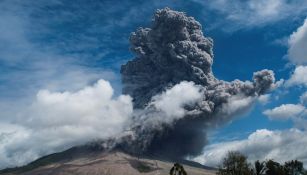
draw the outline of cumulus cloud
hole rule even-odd
[[[218,166],[229,151],[238,151],[247,154],[249,161],[273,159],[282,163],[291,159],[297,159],[303,161],[306,166],[307,160],[306,158],[307,150],[305,146],[307,143],[306,131],[307,125],[307,93],[305,92],[300,97],[299,103],[295,104],[283,104],[272,109],[267,109],[262,113],[267,116],[272,120],[291,120],[294,124],[294,128],[286,130],[276,130],[276,131],[265,129],[258,130],[251,134],[247,139],[228,141],[210,145],[205,147],[203,155],[202,155],[193,159],[204,164],[214,166]],[[306,77],[307,73],[307,67],[303,65],[306,64],[306,31],[307,25],[305,20],[304,24],[300,27],[289,38],[289,44],[288,57],[290,61],[296,65],[295,69],[288,80],[284,80],[282,79],[276,83],[276,87],[285,86],[285,87],[300,86],[307,87],[307,81]],[[268,95],[258,97],[258,100],[266,102]]]
[[[62,150],[76,145],[81,144],[97,139],[107,139],[111,137],[115,137],[123,133],[128,122],[131,118],[133,111],[131,96],[121,95],[117,97],[113,97],[113,90],[108,81],[100,80],[92,86],[88,86],[78,91],[72,92],[67,91],[61,92],[51,92],[48,90],[42,90],[38,92],[35,100],[32,105],[11,117],[16,118],[10,123],[1,123],[0,132],[0,154],[1,160],[0,167],[21,165],[34,159],[46,154]],[[40,145],[44,142],[44,146]]]
[[[48,90],[40,90],[37,94],[34,102],[29,106],[12,114],[10,122],[0,122],[0,157],[1,159],[0,168],[22,165],[41,156],[69,148],[73,146],[78,145],[97,140],[98,144],[101,140],[112,140],[116,142],[127,136],[132,137],[136,134],[130,131],[137,126],[158,128],[166,124],[171,125],[174,121],[183,117],[189,113],[185,108],[186,105],[192,105],[201,99],[201,87],[192,82],[188,82],[184,81],[154,96],[148,106],[144,109],[133,110],[132,98],[128,95],[121,95],[114,98],[114,91],[109,82],[104,80],[100,80],[92,86],[87,86],[80,90],[76,91],[52,92]],[[111,148],[115,145],[107,145],[107,148]],[[40,143],[44,143],[43,148]]]
[[[274,109],[269,109],[264,111],[263,114],[267,115],[270,119],[274,120],[275,119],[284,120],[297,117],[301,114],[306,110],[306,108],[300,104],[282,104],[281,106],[273,108]]]
[[[152,97],[152,101],[150,102],[149,106],[153,105],[157,111],[162,111],[168,116],[182,117],[187,114],[185,113],[187,112],[184,108],[184,106],[188,105],[192,105],[197,101],[201,100],[202,97],[201,86],[198,86],[194,84],[196,83],[183,81],[170,89],[166,91],[161,94]]]
[[[306,165],[307,164],[307,160],[305,156],[307,154],[307,150],[306,146],[307,142],[306,131],[302,131],[297,129],[293,129],[281,131],[275,131],[264,129],[260,129],[249,135],[248,139],[223,142],[217,144],[213,144],[206,147],[202,155],[194,159],[194,160],[207,165],[214,166],[218,166],[229,151],[238,151],[243,153],[248,156],[249,161],[273,159],[282,163],[289,160],[293,159],[297,159],[301,161]]]
[[[42,90],[38,92],[35,103],[30,108],[23,116],[30,116],[26,119],[22,116],[19,117],[21,123],[26,124],[30,127],[34,128],[36,127],[40,128],[49,127],[61,128],[62,126],[79,125],[83,126],[102,127],[106,130],[98,136],[100,137],[104,134],[108,136],[122,129],[116,127],[122,125],[126,118],[124,117],[131,115],[132,111],[131,102],[131,97],[122,95],[113,100],[112,97],[114,92],[109,82],[100,79],[95,85],[87,87],[76,92],[51,92],[48,90]]]
[[[237,95],[229,98],[227,103],[223,104],[221,111],[222,111],[221,113],[228,115],[230,115],[236,113],[236,112],[244,110],[249,108],[254,101],[255,103],[255,98],[253,97],[246,97],[241,95]]]
[[[307,93],[305,92],[300,96],[299,103],[295,104],[283,104],[272,109],[268,109],[263,112],[263,114],[269,117],[269,119],[274,120],[290,120],[294,123],[294,127],[297,128],[305,130],[307,129],[307,102],[306,104]]]
[[[306,65],[307,63],[307,56],[306,52],[307,48],[307,20],[306,18],[303,24],[303,25],[298,28],[297,31],[293,32],[289,38],[288,44],[289,42],[288,57],[289,59],[292,63],[300,65]]]
[[[289,87],[293,86],[300,85],[307,87],[307,66],[297,66],[294,71],[291,75],[289,79],[285,82],[285,86]]]
[[[264,94],[266,95],[262,95],[258,97],[258,101],[262,104],[264,105],[268,103],[269,103],[269,102],[271,98],[271,94]]]
[[[282,83],[284,86],[288,88],[296,86],[303,87],[303,88],[307,87],[307,65],[306,67],[307,59],[306,55],[307,45],[307,19],[305,19],[304,23],[295,31],[291,34],[288,40],[288,52],[287,56],[290,62],[296,66],[293,72],[291,73],[290,78]],[[306,109],[306,93],[303,93],[300,97],[300,104],[283,104],[280,106],[273,109],[267,110],[263,112],[271,119],[284,119],[289,118],[293,120],[297,124],[295,125],[299,127],[306,128],[307,126],[307,122],[305,118],[307,116]]]
[[[303,93],[300,97],[300,103],[306,106],[307,106],[307,92]]]

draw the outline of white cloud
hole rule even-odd
[[[202,90],[201,86],[197,85],[193,82],[182,81],[171,88],[167,89],[160,94],[153,96],[151,100],[147,106],[143,109],[138,109],[134,111],[135,117],[138,120],[133,120],[132,126],[140,126],[144,128],[153,128],[157,129],[161,127],[161,124],[173,124],[174,121],[179,119],[185,116],[185,115],[199,113],[197,110],[193,111],[187,111],[184,107],[197,103],[203,97]]]
[[[169,124],[178,119],[186,114],[185,105],[193,104],[202,98],[201,87],[196,85],[192,82],[188,82],[184,81],[165,91],[158,95],[154,96],[147,109],[134,111],[131,97],[127,95],[121,95],[114,98],[114,91],[109,82],[104,80],[100,80],[92,86],[87,86],[80,90],[75,91],[52,92],[49,90],[40,90],[37,94],[35,99],[30,106],[19,108],[19,106],[12,107],[5,113],[11,116],[5,120],[0,121],[0,168],[22,165],[31,161],[41,156],[66,149],[76,145],[84,144],[91,141],[98,139],[117,138],[129,131],[131,126],[131,122],[136,122],[132,117],[142,117],[137,122],[142,122],[141,127],[153,127],[165,123]],[[44,143],[43,147],[40,143]]]
[[[132,108],[131,97],[122,95],[116,99],[112,99],[113,94],[113,90],[109,82],[100,79],[95,85],[83,88],[83,89],[76,92],[51,92],[48,90],[40,90],[37,95],[35,102],[26,113],[19,117],[20,124],[26,125],[32,128],[58,127],[74,125],[90,126],[99,128],[104,127],[104,132],[97,135],[101,137],[109,136],[121,130],[118,126],[122,126],[123,123],[132,112]]]
[[[297,29],[297,31],[293,32],[290,37],[288,43],[289,43],[288,56],[290,61],[295,64],[307,64],[307,19],[305,19],[304,24]]]
[[[222,108],[222,112],[224,116],[225,114],[229,115],[233,115],[234,113],[238,113],[243,112],[248,109],[253,105],[250,105],[254,102],[255,98],[253,97],[247,97],[243,95],[238,95],[230,97],[227,103],[223,104]]]
[[[289,87],[292,86],[298,85],[302,85],[307,87],[307,66],[297,66],[291,76],[290,79],[285,82],[285,86]]]
[[[300,97],[300,103],[306,106],[307,106],[307,92],[303,93]]]
[[[120,135],[124,130],[133,112],[131,96],[120,95],[117,99],[113,97],[113,90],[108,81],[100,80],[96,84],[84,88],[75,92],[51,92],[48,90],[42,90],[38,92],[36,99],[31,106],[22,110],[16,109],[16,115],[11,117],[11,122],[15,124],[0,122],[0,156],[1,160],[0,167],[13,166],[20,165],[35,159],[43,155],[63,150],[75,145],[82,144],[97,139],[104,139]]]
[[[286,19],[291,19],[306,13],[307,7],[307,1],[298,1],[276,0],[257,0],[237,1],[217,0],[213,1],[205,0],[192,0],[201,4],[202,4],[204,8],[208,8],[216,11],[220,14],[226,16],[225,20],[228,20],[234,29],[259,26],[263,26]]]
[[[293,129],[281,131],[273,131],[265,129],[261,129],[254,132],[255,133],[250,134],[248,138],[243,140],[228,141],[210,145],[205,148],[203,155],[195,158],[194,160],[209,166],[216,166],[220,165],[221,161],[229,151],[238,151],[243,153],[248,156],[249,161],[273,159],[282,163],[289,160],[296,159],[303,161],[306,167],[307,161],[307,135],[306,131],[296,130],[298,129]]]
[[[271,95],[272,94],[264,94],[266,95],[262,95],[258,97],[258,101],[262,104],[264,105],[268,103],[270,101]]]
[[[161,94],[152,97],[152,105],[154,105],[156,109],[163,111],[168,116],[170,116],[183,117],[185,113],[184,106],[187,105],[194,103],[202,98],[201,86],[196,86],[194,82],[189,82],[183,81],[170,89]]]
[[[4,123],[0,123],[0,160],[1,158],[0,167],[2,168],[6,166],[14,166],[18,165],[23,164],[25,160],[29,158],[29,156],[33,156],[28,154],[30,153],[25,153],[23,156],[19,155],[18,150],[14,150],[13,152],[9,152],[6,150],[11,149],[15,149],[12,147],[25,143],[21,143],[23,142],[27,143],[28,142],[24,142],[29,138],[29,130],[21,126],[12,124]],[[20,152],[24,151],[24,149],[21,149]],[[30,160],[37,158],[35,157],[31,159]]]
[[[297,117],[301,114],[306,110],[306,108],[300,104],[282,104],[281,106],[273,108],[273,109],[266,110],[262,113],[266,115],[271,119],[274,120],[276,119],[279,120],[284,120]]]
[[[268,116],[271,120],[284,120],[291,119],[291,120],[294,124],[295,128],[297,128],[305,130],[307,129],[307,102],[306,104],[307,96],[307,91],[300,96],[300,103],[296,104],[283,104],[279,106],[272,109],[270,109],[266,110],[262,113]]]
[[[275,86],[275,88],[278,88],[284,85],[285,81],[284,79],[279,79],[281,80],[276,81]]]

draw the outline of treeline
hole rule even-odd
[[[222,164],[218,170],[217,175],[307,175],[307,171],[303,168],[303,163],[297,160],[294,160],[288,161],[283,164],[278,163],[273,160],[269,160],[261,162],[262,161],[257,161],[252,164],[247,162],[247,157],[239,152],[229,152],[225,158],[223,159]]]

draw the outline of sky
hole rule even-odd
[[[254,72],[264,69],[270,69],[274,71],[278,86],[270,93],[261,97],[246,113],[236,117],[230,122],[209,132],[209,144],[205,147],[202,155],[192,159],[210,166],[216,166],[229,150],[240,150],[252,160],[265,160],[271,158],[282,162],[291,159],[299,159],[307,165],[307,96],[307,48],[307,0],[235,0],[231,1],[221,0],[212,1],[206,0],[125,0],[121,1],[105,0],[39,0],[35,1],[11,0],[0,0],[0,160],[0,168],[21,165],[41,156],[58,151],[99,138],[105,138],[118,134],[123,129],[122,124],[131,116],[132,110],[131,97],[121,94],[120,66],[135,57],[129,50],[129,35],[139,27],[149,26],[155,9],[167,7],[180,11],[184,11],[187,15],[192,16],[202,24],[204,35],[214,39],[214,57],[213,72],[218,79],[230,81],[235,79],[250,80]]]

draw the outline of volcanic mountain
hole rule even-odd
[[[108,151],[88,146],[78,146],[59,153],[51,154],[38,159],[33,162],[21,167],[4,169],[0,171],[0,175],[142,175],[167,175],[174,164],[172,161],[163,159],[158,156],[149,155],[145,156],[144,155],[140,156],[128,154],[119,150]],[[212,168],[204,166],[195,162],[184,160],[176,160],[183,165],[188,175],[211,175],[215,174],[215,170]]]

